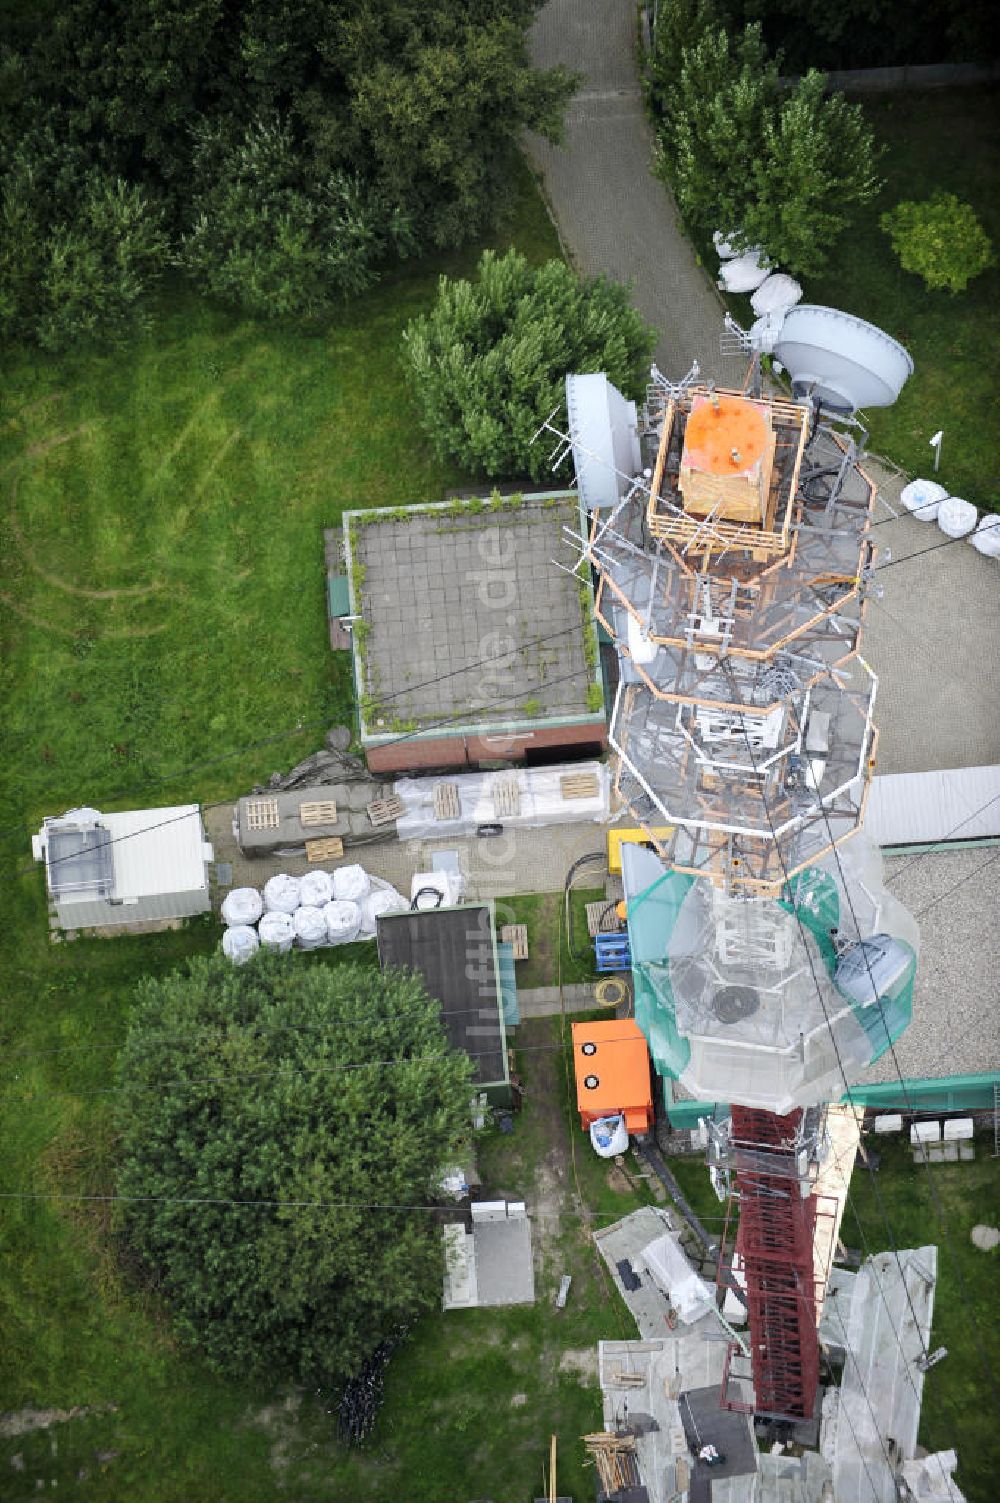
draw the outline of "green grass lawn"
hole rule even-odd
[[[516,979],[519,987],[529,988],[556,985],[560,975],[564,984],[578,984],[597,979],[593,943],[589,936],[586,918],[586,904],[604,899],[604,888],[580,889],[571,891],[573,934],[573,951],[571,955],[563,921],[564,893],[552,893],[519,895],[499,900],[497,906],[497,925],[512,923],[526,924],[528,931],[529,958],[516,963]]]
[[[886,185],[876,200],[859,211],[856,222],[835,245],[829,269],[822,277],[804,281],[804,300],[855,313],[885,329],[908,349],[916,366],[895,406],[865,413],[870,432],[869,446],[913,475],[931,475],[934,456],[928,441],[940,428],[944,431],[939,478],[953,494],[965,496],[981,509],[1000,510],[1000,471],[996,439],[1000,426],[1000,263],[973,280],[962,294],[927,290],[919,277],[902,270],[888,238],[879,227],[879,217],[903,199],[924,199],[937,189],[953,193],[971,205],[1000,251],[1000,136],[995,90],[958,89],[864,97],[862,106],[878,140],[886,149],[879,171]],[[753,319],[748,298],[730,298],[729,302],[744,327]],[[718,261],[708,246],[697,246],[706,264],[714,270]]]
[[[979,1138],[976,1162],[926,1166],[915,1166],[903,1142],[878,1140],[881,1165],[874,1182],[862,1168],[855,1171],[841,1235],[846,1245],[866,1253],[935,1243],[938,1247],[938,1274],[931,1347],[946,1346],[949,1354],[925,1377],[920,1442],[930,1450],[956,1448],[959,1459],[957,1478],[970,1503],[994,1503],[1000,1471],[1000,1433],[997,1422],[997,1383],[1000,1378],[1000,1329],[995,1316],[998,1252],[984,1253],[972,1245],[969,1232],[979,1222],[996,1225],[1000,1211],[1000,1161],[991,1157],[992,1140]]]
[[[997,458],[997,435],[1000,430],[1000,263],[973,280],[962,294],[927,290],[920,278],[901,269],[887,237],[878,227],[879,216],[903,199],[923,199],[936,189],[952,192],[972,205],[996,247],[1000,247],[1000,143],[996,91],[944,90],[924,94],[902,93],[865,102],[865,112],[887,152],[881,170],[886,185],[878,199],[865,209],[860,224],[838,244],[833,271],[806,287],[806,299],[853,311],[886,329],[909,349],[916,368],[894,407],[869,412],[871,449],[886,454],[912,474],[930,474],[933,458],[928,439],[940,429],[944,430],[939,479],[955,494],[963,495],[982,509],[1000,509],[1000,463]]]

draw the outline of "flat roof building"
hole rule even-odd
[[[208,864],[213,858],[213,848],[206,841],[198,804],[106,813],[85,806],[58,817],[48,818],[32,841],[33,856],[45,865],[47,890],[60,928],[68,930],[93,927],[129,928],[146,922],[192,916],[210,909]]]
[[[552,562],[567,555],[564,528],[580,529],[576,492],[559,492],[346,513],[344,523],[351,593],[353,658],[360,710],[360,734],[371,771],[475,766],[510,761],[556,760],[574,747],[595,755],[605,744],[604,700],[589,570],[577,577]]]

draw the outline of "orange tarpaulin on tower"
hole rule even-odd
[[[645,1133],[652,1127],[653,1115],[649,1055],[645,1037],[632,1018],[573,1023],[572,1031],[578,1107],[584,1130],[596,1119],[624,1112],[626,1129],[631,1133]]]

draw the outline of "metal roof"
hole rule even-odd
[[[1000,837],[1000,765],[882,775],[874,777],[866,817],[866,829],[872,839],[882,847]]]

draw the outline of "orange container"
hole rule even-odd
[[[654,1123],[648,1047],[644,1036],[633,1018],[572,1023],[572,1034],[578,1105],[582,1127],[586,1130],[595,1119],[624,1112],[626,1129],[631,1133],[646,1133]]]

